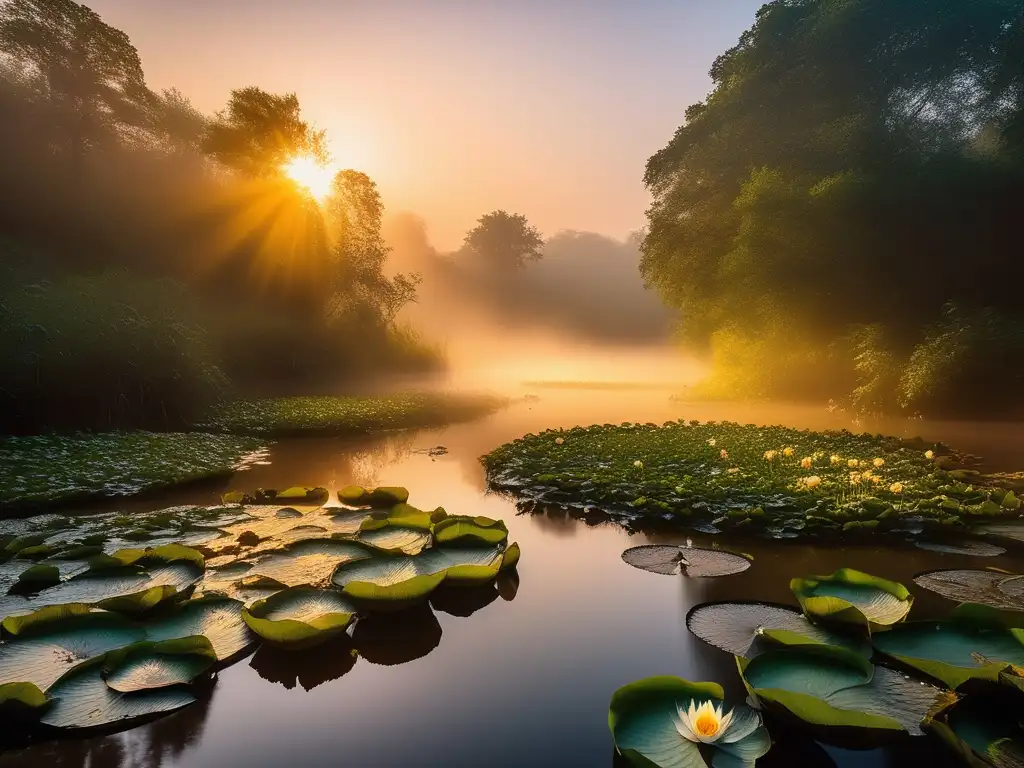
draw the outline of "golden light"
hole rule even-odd
[[[335,173],[331,167],[318,163],[314,158],[307,156],[298,156],[283,166],[282,170],[288,178],[318,201],[322,201],[330,193]]]

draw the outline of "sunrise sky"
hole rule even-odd
[[[435,247],[454,249],[481,213],[497,208],[524,213],[546,236],[562,229],[590,230],[620,238],[643,225],[648,196],[641,180],[647,158],[666,143],[683,118],[684,109],[709,91],[709,66],[751,25],[759,0],[149,0],[83,0],[110,24],[126,32],[139,50],[151,88],[179,87],[204,112],[222,108],[231,88],[255,85],[274,92],[297,92],[306,118],[328,131],[337,164],[364,171],[377,181],[389,211],[412,210],[425,218]]]

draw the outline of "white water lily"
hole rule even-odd
[[[556,445],[563,445],[564,443],[564,438],[560,437],[557,437],[554,441]]]
[[[931,450],[929,450],[925,452],[925,458],[930,460],[934,458],[934,452]]]
[[[716,443],[717,442],[715,438],[710,438],[712,439],[708,439],[707,444],[711,447],[715,447]]]
[[[643,462],[640,460],[636,460],[633,462],[633,466],[638,469],[643,469]]]
[[[686,710],[681,706],[677,706],[678,712],[678,719],[675,723],[676,730],[686,740],[697,743],[712,744],[722,739],[726,734],[732,722],[733,712],[723,714],[723,707],[716,705],[710,699],[697,706],[692,700]]]
[[[806,478],[801,479],[800,483],[808,489],[813,489],[819,486],[822,481],[821,477],[817,476],[811,476]]]

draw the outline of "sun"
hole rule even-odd
[[[297,185],[317,200],[321,201],[327,197],[331,190],[335,173],[331,167],[321,164],[314,158],[308,156],[297,156],[281,167],[284,174]]]

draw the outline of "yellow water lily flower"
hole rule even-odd
[[[764,453],[764,459],[768,461],[773,461],[779,453],[775,450],[769,450]]]
[[[837,455],[831,455],[830,458],[830,463],[834,466],[839,464],[842,462],[842,458]]]
[[[895,482],[890,485],[889,490],[894,494],[902,494],[904,490],[904,485],[900,482]]]
[[[643,469],[643,462],[640,460],[635,460],[633,463],[634,468]]]
[[[729,474],[735,474],[740,472],[740,469],[737,467],[732,467],[727,470],[728,475]]]
[[[559,437],[554,440],[556,445],[563,445],[564,443],[564,438],[560,437]]]
[[[850,483],[853,485],[857,485],[861,483],[862,479],[862,475],[856,472],[852,472],[850,475]]]
[[[870,479],[873,484],[877,485],[882,483],[882,479],[880,476],[876,475],[871,475]]]
[[[712,439],[707,440],[707,444],[711,447],[714,447],[716,444],[716,439],[714,438],[710,438]]]
[[[721,459],[723,459],[723,460],[728,458],[728,454],[727,450],[723,449],[721,449],[719,454]]]
[[[875,458],[873,461],[873,465],[877,468],[881,467],[885,464],[885,460],[881,458]]]
[[[723,714],[723,706],[716,706],[709,699],[698,706],[692,700],[685,711],[682,706],[678,706],[678,719],[675,723],[676,730],[686,740],[696,743],[712,744],[720,740],[727,732],[732,723],[733,713]]]
[[[800,466],[805,469],[809,469],[813,466],[813,461],[812,457],[805,457],[801,459]]]
[[[872,470],[868,469],[869,470],[864,470],[861,474],[862,479],[866,481],[871,480],[874,476]]]
[[[801,480],[802,485],[808,489],[813,489],[817,487],[821,484],[822,480],[819,476],[810,476]]]
[[[787,447],[783,449],[783,455],[787,457],[790,457],[794,455],[795,451],[792,447]]]
[[[859,466],[859,461],[856,459],[849,459],[847,463],[848,467],[853,468],[855,468]]]
[[[934,458],[934,452],[931,450],[929,450],[925,452],[925,458],[930,460]]]

